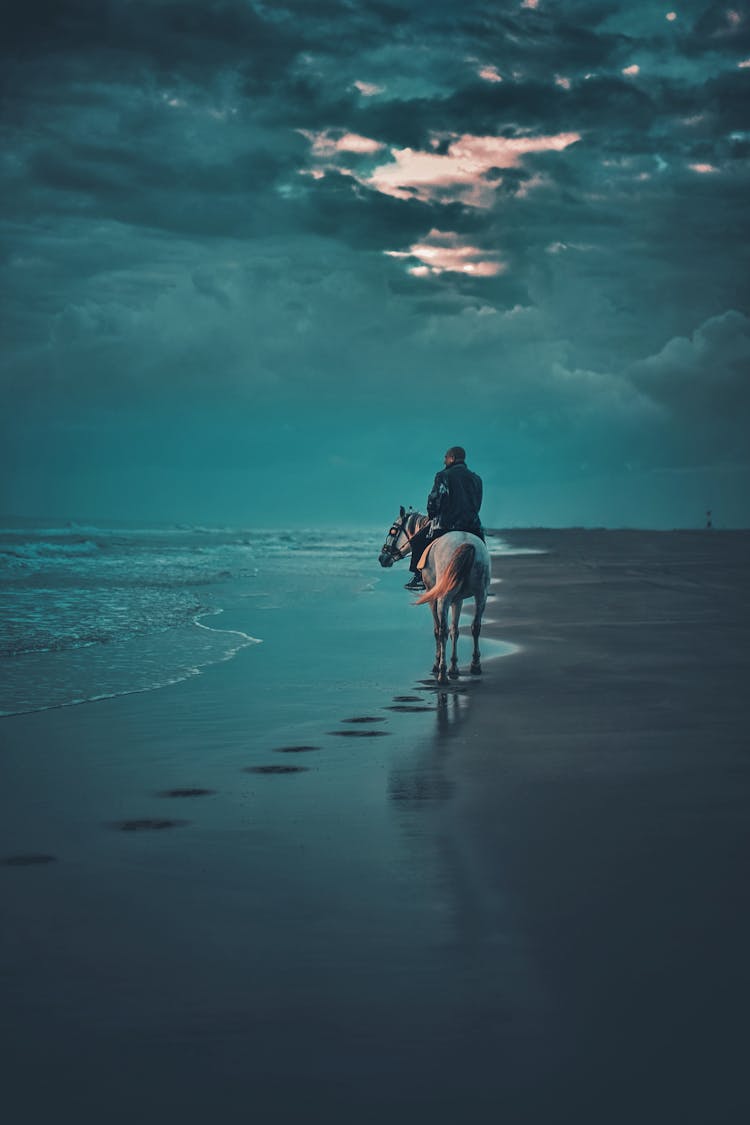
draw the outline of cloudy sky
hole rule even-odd
[[[750,195],[750,8],[695,0],[662,5],[648,0],[26,0],[4,16],[1,451],[0,511],[13,515],[257,524],[388,523],[400,502],[421,506],[448,444],[463,444],[485,481],[487,525],[700,526],[709,507],[718,526],[750,526],[748,202]]]

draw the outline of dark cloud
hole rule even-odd
[[[62,4],[49,0],[33,0],[28,4],[15,7],[5,26],[6,48],[11,56],[58,56],[70,54],[87,60],[92,69],[116,57],[137,56],[163,70],[193,74],[242,60],[248,50],[252,53],[252,65],[259,78],[289,64],[306,41],[295,31],[289,5],[277,5],[276,18],[262,15],[253,4],[232,0],[136,0],[66,0]],[[328,5],[333,15],[343,5]]]
[[[746,120],[750,20],[744,8],[685,1],[672,23],[651,4],[585,0],[527,8],[484,2],[247,0],[39,0],[8,11],[4,31],[4,215],[0,281],[6,296],[0,314],[5,350],[0,389],[8,505],[34,505],[49,486],[74,499],[83,474],[111,480],[111,498],[139,441],[150,464],[172,475],[245,471],[246,435],[262,447],[275,473],[315,455],[314,433],[345,449],[355,485],[364,489],[391,436],[393,412],[410,420],[413,462],[387,479],[421,482],[417,466],[462,429],[499,497],[510,481],[534,504],[553,479],[570,481],[570,497],[588,495],[586,477],[619,478],[623,497],[638,474],[670,473],[670,505],[680,473],[727,473],[726,462],[746,464],[748,299],[747,205],[750,141]],[[460,163],[436,165],[420,187],[373,176],[409,148],[412,162],[448,159],[458,138],[470,137]],[[574,138],[508,159],[481,163],[479,139]],[[490,263],[475,276],[461,264]],[[471,176],[484,190],[471,197]]]
[[[630,381],[657,403],[663,404],[678,423],[684,423],[701,452],[722,452],[724,456],[748,461],[747,435],[750,419],[750,321],[744,314],[731,310],[705,322],[688,337],[677,337],[669,340],[659,352],[633,365],[627,374]],[[676,432],[684,432],[679,424]]]
[[[695,54],[720,52],[736,57],[738,53],[750,51],[750,27],[747,10],[743,5],[731,5],[727,3],[713,3],[705,7],[694,23],[690,33],[685,39],[685,50]]]

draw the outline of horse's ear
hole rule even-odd
[[[404,507],[403,504],[400,508],[400,516],[403,518],[405,516],[406,512]]]

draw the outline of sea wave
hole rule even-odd
[[[178,627],[193,621],[196,615],[211,609],[190,588],[149,586],[135,583],[128,586],[105,584],[90,586],[40,586],[31,584],[19,589],[0,589],[0,657],[16,657],[31,653],[55,652],[60,653],[73,649],[109,644]]]
[[[69,650],[64,661],[51,651],[27,653],[18,659],[4,662],[4,674],[0,700],[0,718],[62,708],[158,690],[202,674],[212,666],[232,660],[245,648],[263,643],[261,639],[237,629],[224,629],[204,623],[202,618],[216,616],[223,612],[220,608],[202,611],[182,627],[156,634],[123,639],[104,650],[99,646]]]
[[[0,561],[4,558],[19,560],[35,560],[46,559],[53,560],[61,558],[78,558],[97,554],[101,549],[100,545],[94,540],[77,538],[67,543],[42,540],[29,541],[17,544],[0,546]]]
[[[49,524],[43,527],[0,527],[0,710],[34,709],[40,700],[77,701],[112,694],[107,688],[114,676],[117,694],[145,679],[147,688],[172,682],[175,665],[187,675],[193,667],[229,658],[255,639],[250,634],[216,629],[211,620],[227,597],[244,597],[249,588],[272,588],[279,599],[307,598],[330,582],[350,581],[358,572],[376,567],[380,538],[367,530],[205,528],[194,525],[141,529]],[[234,591],[229,582],[242,583]]]

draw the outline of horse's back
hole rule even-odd
[[[484,565],[487,571],[487,579],[488,585],[491,567],[490,556],[486,544],[481,538],[473,533],[464,531],[451,531],[442,536],[438,543],[444,540],[452,540],[451,547],[448,557],[450,558],[455,550],[461,545],[466,544],[473,547],[475,554],[474,558],[475,564]]]
[[[451,531],[445,533],[436,540],[427,560],[427,565],[423,574],[428,588],[439,582],[441,573],[449,566],[457,551],[464,546],[472,547],[474,551],[474,558],[462,585],[461,594],[463,598],[474,597],[478,594],[486,594],[490,584],[490,557],[485,542],[473,533],[464,531]]]

